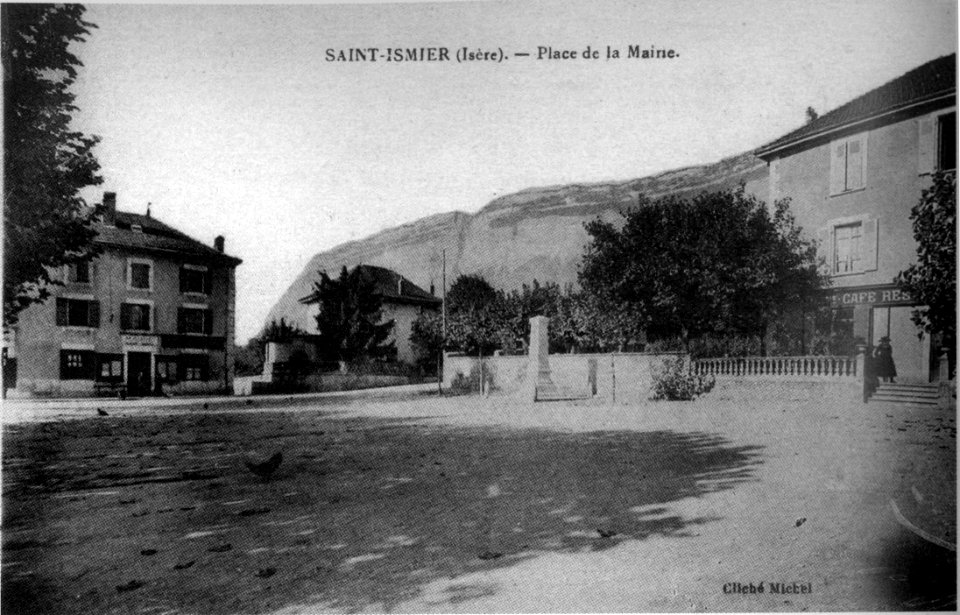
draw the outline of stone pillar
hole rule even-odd
[[[939,375],[938,379],[940,383],[946,383],[950,380],[949,367],[948,349],[944,347],[940,350],[939,361]]]
[[[537,387],[551,382],[548,353],[549,349],[549,341],[548,328],[549,318],[542,316],[538,316],[530,318],[530,335],[528,373],[528,398],[536,402]]]
[[[865,344],[857,344],[856,349],[857,353],[856,358],[856,373],[862,385],[863,401],[865,404],[876,388],[874,381],[875,377],[872,371],[872,362],[868,360],[867,354],[868,346]]]

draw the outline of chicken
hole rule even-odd
[[[246,467],[254,474],[265,479],[269,479],[282,463],[283,458],[282,453],[278,451],[265,461],[255,461],[245,460]]]
[[[97,411],[98,416],[109,416],[109,414],[101,408],[97,407],[99,408],[96,409]]]

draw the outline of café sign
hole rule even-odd
[[[838,289],[828,289],[832,307],[847,307],[860,305],[879,306],[911,306],[913,302],[910,295],[894,284]]]

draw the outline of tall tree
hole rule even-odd
[[[81,188],[102,183],[98,163],[92,151],[99,139],[71,129],[70,122],[75,111],[74,96],[70,91],[82,62],[70,51],[70,44],[84,41],[95,25],[82,19],[85,8],[80,5],[7,4],[2,4],[2,56],[4,85],[4,324],[12,324],[21,310],[32,303],[45,300],[49,295],[48,285],[58,283],[50,277],[49,269],[92,257],[95,232],[90,225],[93,214],[79,194]]]
[[[896,281],[919,304],[924,306],[913,311],[912,320],[929,334],[942,336],[941,344],[949,349],[952,364],[955,360],[956,330],[956,232],[956,182],[954,173],[935,172],[931,187],[922,191],[921,198],[913,207],[910,216],[917,245],[918,262],[898,274]]]
[[[349,271],[344,266],[338,279],[331,279],[326,272],[320,272],[320,280],[314,283],[314,291],[302,301],[307,304],[319,304],[319,312],[316,318],[323,360],[349,362],[364,358],[375,359],[393,358],[396,354],[395,343],[386,341],[395,325],[393,320],[382,322],[382,299],[376,294],[373,281],[364,275],[362,266],[358,266]]]
[[[459,275],[451,286],[445,297],[448,313],[452,314],[459,311],[480,310],[497,300],[496,290],[480,275]]]
[[[621,228],[597,219],[586,226],[591,238],[580,269],[580,285],[606,305],[629,308],[634,323],[640,323],[651,339],[679,336],[685,342],[709,333],[728,335],[756,335],[763,338],[771,321],[788,305],[813,304],[823,283],[813,242],[804,240],[789,211],[788,201],[777,202],[771,213],[763,202],[745,193],[743,185],[738,190],[703,193],[689,200],[672,197],[651,201],[641,198],[639,207],[624,214],[625,222]]]

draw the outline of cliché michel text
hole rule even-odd
[[[765,582],[761,582],[757,584],[751,583],[743,583],[737,582],[725,583],[722,588],[723,594],[762,594],[766,593],[775,594],[812,594],[812,583],[805,583]]]

